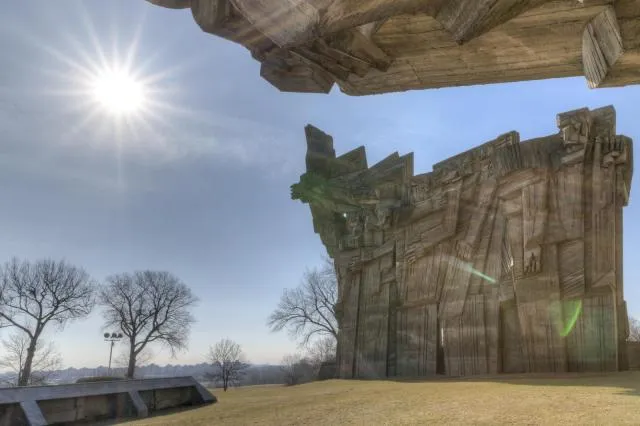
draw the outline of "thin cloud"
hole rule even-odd
[[[209,161],[226,164],[231,167],[243,168],[253,167],[265,170],[277,170],[283,173],[290,173],[304,158],[305,145],[303,129],[285,129],[255,120],[216,112],[193,111],[175,116],[173,125],[166,128],[157,145],[162,152],[162,161],[181,161],[204,158]]]

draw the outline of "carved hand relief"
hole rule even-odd
[[[340,273],[340,286],[350,298],[343,301],[339,357],[344,377],[362,377],[420,373],[473,374],[507,371],[598,371],[617,368],[617,315],[621,297],[606,292],[623,291],[616,270],[621,264],[620,210],[628,198],[632,168],[631,139],[615,135],[615,116],[612,107],[591,111],[584,109],[558,115],[557,122],[562,134],[521,142],[515,131],[435,165],[433,172],[414,176],[411,160],[395,154],[368,169],[327,179],[329,198],[352,201],[342,226],[328,225],[344,243],[331,254]],[[335,204],[313,196],[303,198],[310,203],[314,221],[321,223],[335,217]],[[568,328],[563,315],[579,302],[580,313]],[[326,138],[326,163],[343,161],[331,152]],[[351,368],[367,361],[369,369]],[[482,172],[491,165],[493,178]],[[326,232],[324,226],[316,225],[318,232]],[[317,172],[312,163],[308,172]],[[571,326],[581,331],[572,334]]]
[[[603,160],[602,164],[606,167],[617,163],[619,157],[624,155],[625,151],[625,143],[624,139],[620,137],[615,136],[606,140],[603,140],[599,143],[602,143]],[[625,160],[623,158],[623,163]]]

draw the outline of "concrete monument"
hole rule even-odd
[[[292,188],[292,197],[310,205],[314,227],[335,263],[339,284],[337,310],[339,322],[338,367],[340,378],[370,377],[492,374],[496,373],[614,371],[627,368],[625,343],[628,326],[622,274],[622,210],[628,201],[633,168],[631,139],[616,134],[615,109],[607,107],[590,111],[586,108],[557,115],[558,134],[521,142],[517,132],[511,132],[435,165],[430,173],[414,175],[412,154],[401,156],[396,153],[368,168],[364,146],[336,158],[332,138],[311,126],[307,126],[307,171]]]
[[[640,1],[636,0],[147,0],[157,5],[176,9],[189,8],[194,20],[203,31],[242,44],[261,65],[261,76],[282,91],[328,93],[336,82],[342,91],[350,95],[362,95],[418,89],[552,78],[585,75],[591,88],[629,85],[640,83]]]

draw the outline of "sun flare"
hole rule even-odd
[[[94,77],[92,84],[92,92],[95,100],[103,106],[108,112],[118,115],[126,115],[138,112],[143,108],[146,98],[145,88],[144,84],[128,72],[119,70],[105,70]]]

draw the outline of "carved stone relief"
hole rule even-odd
[[[616,135],[614,108],[607,107],[594,110],[582,109],[557,115],[558,134],[521,143],[515,131],[435,165],[431,173],[414,175],[412,156],[392,155],[368,169],[363,147],[346,154],[360,169],[335,175],[327,165],[345,162],[333,152],[331,137],[311,127],[308,157],[325,160],[308,162],[308,171],[292,189],[293,198],[309,202],[318,231],[339,272],[340,352],[340,377],[364,377],[411,376],[437,374],[466,375],[508,372],[605,371],[625,369],[624,338],[626,315],[622,281],[622,208],[627,203],[633,167],[631,139]]]

